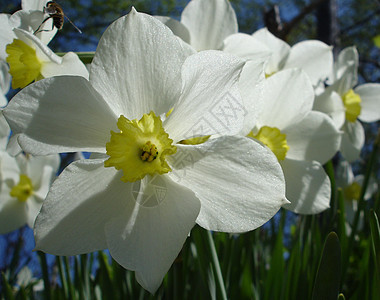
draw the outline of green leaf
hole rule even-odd
[[[380,277],[380,228],[378,218],[374,210],[372,208],[370,211],[370,224],[372,240],[372,247],[375,261],[376,271],[379,279]]]
[[[314,285],[313,293],[312,298],[314,300],[322,299],[327,300],[336,300],[339,294],[339,290],[341,273],[341,250],[339,241],[338,237],[335,232],[331,232],[327,237],[322,254],[317,273]]]

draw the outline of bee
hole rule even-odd
[[[49,31],[47,30],[42,30],[40,29],[43,24],[50,19],[52,19],[53,20],[52,25],[52,29],[50,30],[53,30],[54,26],[59,30],[63,29],[64,18],[66,18],[79,33],[82,33],[82,31],[65,15],[61,6],[57,3],[53,1],[49,1],[44,8],[43,12],[48,15],[42,22],[34,33],[35,34],[39,32],[45,31]]]

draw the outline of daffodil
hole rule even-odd
[[[0,59],[6,60],[10,68],[9,72],[12,76],[12,88],[22,88],[34,81],[44,78],[60,75],[76,75],[88,78],[88,72],[85,66],[74,52],[68,52],[62,58],[56,55],[46,46],[54,36],[57,29],[51,25],[53,20],[49,19],[44,23],[46,16],[41,10],[19,10],[11,16],[4,14],[0,14]],[[43,3],[33,1],[23,3],[30,9],[38,7]]]
[[[43,44],[47,45],[55,35],[58,30],[52,26],[52,18],[42,24],[46,16],[43,12],[43,8],[47,1],[38,1],[32,0],[28,1],[26,0],[22,2],[22,10],[17,11],[12,15],[6,14],[4,13],[0,14],[0,59],[5,60],[7,56],[6,50],[6,46],[11,43],[17,37],[13,30],[15,28],[23,29],[33,34],[41,24],[40,31],[36,32],[36,36]]]
[[[265,71],[267,78],[279,71],[291,68],[298,68],[303,70],[309,77],[314,87],[318,86],[322,82],[326,79],[331,72],[333,64],[332,48],[324,43],[316,40],[310,40],[299,42],[292,47],[282,40],[270,33],[266,27],[255,32],[251,35],[241,33],[229,36],[224,42],[224,51],[235,54],[243,58],[253,59],[265,52],[269,53],[269,57]]]
[[[13,157],[3,150],[0,150],[0,183],[1,187],[0,196],[0,234],[8,233],[21,227],[26,224],[32,228],[36,217],[47,194],[52,181],[55,177],[58,169],[60,160],[57,154],[54,155],[34,157],[30,155],[26,156],[23,154]]]
[[[45,45],[34,35],[24,30],[15,28],[14,30],[18,38],[13,40],[13,42],[7,45],[6,50],[8,55],[6,59],[10,67],[9,71],[12,76],[12,88],[23,88],[34,81],[53,76],[62,75],[76,75],[88,78],[88,70],[75,53],[71,52],[66,53],[62,58],[58,56]]]
[[[204,51],[190,56],[169,29],[156,19],[132,9],[130,13],[111,24],[100,40],[90,71],[89,81],[79,77],[63,76],[45,79],[28,86],[16,95],[5,109],[4,113],[21,146],[34,154],[87,151],[94,152],[90,159],[74,162],[66,168],[54,183],[37,219],[35,226],[36,249],[59,255],[74,255],[108,248],[112,257],[124,267],[135,271],[138,282],[152,293],[159,287],[164,276],[177,256],[191,229],[196,223],[207,229],[218,231],[241,232],[255,229],[272,217],[286,201],[283,173],[273,154],[260,144],[247,138],[231,135],[240,131],[243,123],[244,110],[238,90],[237,83],[244,62],[230,55],[216,51]],[[214,134],[220,136],[192,146],[181,142],[194,137],[203,137]]]
[[[355,47],[348,47],[341,51],[334,65],[333,71],[329,79],[330,84],[323,93],[316,97],[313,109],[326,113],[332,118],[337,128],[340,128],[343,132],[342,141],[340,150],[345,159],[351,162],[359,158],[365,139],[365,135],[363,127],[359,121],[368,122],[374,122],[380,120],[380,84],[374,83],[368,83],[357,86],[358,53]]]
[[[352,169],[351,164],[347,161],[343,160],[339,162],[336,172],[336,182],[337,186],[341,188],[343,193],[344,201],[344,207],[347,224],[349,229],[352,224],[354,220],[355,214],[358,208],[358,202],[360,198],[362,190],[364,179],[364,175],[360,174],[355,176]],[[363,199],[367,201],[372,197],[377,190],[378,186],[376,182],[372,176],[371,176],[366,190]],[[359,223],[359,227],[363,227],[363,215],[362,215]]]
[[[322,166],[338,151],[340,143],[340,133],[329,118],[322,113],[311,111],[314,98],[313,87],[307,75],[299,69],[289,69],[277,73],[266,79],[263,85],[263,101],[259,102],[249,97],[243,97],[247,110],[254,110],[258,112],[256,119],[246,123],[242,134],[261,142],[273,152],[280,163],[284,173],[286,184],[286,197],[292,203],[283,206],[297,213],[306,214],[313,214],[321,212],[329,207],[331,187],[329,179]],[[250,94],[246,90],[252,77],[250,67],[245,67],[240,79],[242,96]]]
[[[259,30],[250,35],[238,32],[238,25],[235,11],[228,0],[192,0],[187,5],[182,12],[180,22],[168,17],[157,17],[164,23],[179,37],[185,42],[193,47],[194,51],[213,49],[221,50],[238,56],[245,59],[267,61],[265,72],[267,77],[281,70],[291,68],[300,68],[304,70],[311,79],[313,86],[317,87],[326,79],[331,72],[333,64],[333,59],[332,48],[324,43],[316,40],[310,40],[301,42],[291,47],[287,43],[276,37],[265,28]]]
[[[0,60],[0,106],[5,106],[8,102],[6,95],[8,92],[10,87],[11,77],[10,77],[8,65],[3,61]]]

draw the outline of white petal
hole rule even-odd
[[[331,84],[338,80],[338,79],[342,78],[347,71],[352,74],[351,85],[352,86],[356,85],[357,81],[357,70],[359,62],[359,56],[356,47],[352,46],[353,47],[347,47],[340,52],[334,64],[333,73],[328,83]]]
[[[362,125],[357,121],[354,123],[346,121],[342,129],[344,132],[342,139],[341,146],[340,150],[344,158],[350,162],[359,159],[361,150],[364,145],[365,139],[365,133]]]
[[[329,88],[337,92],[340,96],[344,96],[345,94],[346,93],[356,85],[357,77],[357,75],[355,71],[351,68],[347,68],[339,79],[334,82]]]
[[[11,156],[15,156],[19,154],[23,151],[20,146],[18,142],[18,138],[20,134],[13,134],[10,138],[7,145],[6,150]]]
[[[136,278],[142,286],[153,294],[161,284],[163,278],[180,251],[191,229],[195,225],[195,221],[200,209],[200,204],[193,192],[175,183],[166,176],[151,177],[152,181],[144,180],[144,186],[136,190],[142,198],[149,196],[153,198],[160,196],[159,204],[151,207],[137,204],[133,201],[128,202],[128,207],[121,211],[119,216],[111,220],[106,227],[107,245],[113,258],[124,267],[136,271]]]
[[[259,59],[264,61],[269,59],[272,54],[269,48],[257,39],[254,38],[250,35],[242,33],[237,33],[227,37],[224,41],[222,50],[229,53],[233,54],[245,59],[250,59],[255,60]]]
[[[174,34],[175,35],[179,37],[185,42],[189,44],[190,44],[190,33],[186,26],[184,25],[180,22],[172,18],[164,16],[154,16],[155,18],[159,20],[171,29],[171,30]]]
[[[10,184],[13,186],[19,182],[20,174],[20,167],[18,162],[16,158],[11,156],[6,152],[2,151],[0,151],[0,176],[1,180],[11,180]]]
[[[42,11],[48,1],[49,0],[21,0],[21,5],[23,10],[38,10]]]
[[[222,43],[225,38],[230,35],[238,32],[238,26],[235,12],[228,0],[191,0],[184,9],[181,16],[181,22],[186,26],[190,33],[190,43],[197,51],[213,49],[219,49],[222,47]]]
[[[360,96],[362,101],[361,104],[361,112],[359,118],[361,121],[368,122],[374,122],[380,120],[380,84],[374,83],[364,84],[359,86],[355,89],[355,93],[358,93]]]
[[[10,128],[8,124],[1,111],[0,112],[0,151],[1,151],[5,150],[7,145],[10,133]]]
[[[180,72],[182,64],[189,53],[182,48],[177,37],[163,24],[153,17],[137,12],[133,9],[128,15],[119,19],[110,25],[100,40],[90,71],[90,80],[94,87],[106,100],[112,108],[117,116],[123,114],[129,119],[140,119],[144,113],[148,113],[152,110],[158,115],[168,112],[179,98],[181,86],[181,79]]]
[[[62,58],[58,56],[35,35],[23,29],[15,28],[13,30],[17,37],[26,43],[33,48],[36,49],[36,55],[37,57],[42,63],[47,62],[53,62],[56,64],[61,64],[62,62]]]
[[[378,185],[374,176],[370,176],[367,188],[365,192],[364,199],[365,200],[369,200],[376,192],[378,188]],[[358,183],[363,188],[364,178],[365,180],[364,175],[360,174],[360,175],[355,176],[354,181]]]
[[[354,179],[354,175],[352,169],[352,168],[349,162],[345,160],[341,160],[338,165],[336,169],[335,175],[335,179],[338,187],[344,188],[345,187],[353,183]]]
[[[342,99],[339,94],[329,87],[322,93],[316,97],[313,106],[313,110],[319,111],[325,113],[331,117],[336,127],[337,128],[341,128],[345,121],[345,108]]]
[[[47,45],[55,35],[57,32],[57,28],[53,26],[53,21],[51,18],[44,22],[46,15],[40,10],[33,10],[31,11],[21,10],[14,13],[11,17],[9,21],[10,25],[14,28],[22,29],[33,34],[38,30],[38,32],[34,35],[45,45]]]
[[[11,76],[9,72],[9,68],[7,63],[4,61],[0,61],[0,106],[5,106],[8,102],[8,101],[5,96],[8,92],[10,87],[11,80]]]
[[[250,132],[255,125],[257,121],[257,117],[261,114],[261,110],[263,106],[263,93],[265,76],[264,71],[264,64],[259,61],[248,61],[244,66],[241,74],[239,80],[239,87],[241,95],[246,111],[244,118],[244,126],[240,134],[244,136]]]
[[[273,35],[273,34],[269,32],[267,28],[263,28],[253,33],[252,36],[256,39],[264,44],[268,47],[272,53],[271,59],[270,59],[266,69],[266,74],[272,74],[282,69],[288,56],[290,52],[291,47],[287,43]]]
[[[28,155],[27,158],[26,170],[26,174],[32,181],[35,192],[40,198],[44,199],[46,196],[51,184],[53,179],[58,171],[60,164],[60,157],[57,153],[52,155],[44,156],[36,156]]]
[[[244,62],[235,56],[219,51],[208,50],[200,52],[187,58],[182,69],[182,77],[183,85],[181,97],[174,107],[172,112],[165,121],[164,126],[170,137],[176,142],[180,140],[196,136],[201,136],[213,134],[235,134],[241,131],[243,125],[244,117],[246,111],[243,105],[238,86],[237,81],[243,66]]]
[[[228,232],[243,232],[255,229],[265,223],[276,213],[283,203],[287,202],[285,197],[284,180],[281,168],[276,158],[270,150],[253,140],[245,137],[227,136],[210,140],[206,143],[194,146],[177,145],[177,153],[169,159],[173,170],[169,175],[172,179],[194,191],[201,202],[201,210],[196,222],[201,226],[210,230]]]
[[[62,58],[62,63],[58,64],[52,62],[48,62],[43,64],[41,70],[41,74],[46,78],[54,76],[65,75],[72,75],[81,76],[87,79],[89,78],[89,73],[85,65],[81,61],[78,56],[78,55],[72,52],[67,52]]]
[[[104,168],[104,160],[84,160],[74,162],[65,169],[53,184],[37,218],[35,224],[36,249],[56,255],[73,255],[90,252],[107,248],[105,233],[105,225],[111,218],[116,217],[131,199],[131,184],[120,181],[122,174],[113,168]]]
[[[296,44],[291,48],[290,53],[286,62],[284,68],[300,68],[306,72],[310,79],[313,85],[317,85],[320,82],[325,80],[328,76],[332,70],[333,64],[333,58],[332,47],[322,42],[314,40],[308,40]]]
[[[290,204],[285,204],[283,207],[297,213],[304,214],[317,214],[329,208],[330,206],[331,186],[330,181],[321,164],[317,162],[300,161],[288,159],[284,159],[281,163],[284,172],[286,183],[286,195],[290,202]]]
[[[42,80],[28,86],[17,94],[3,111],[3,113],[11,127],[14,135],[20,134],[18,140],[21,146],[26,152],[36,155],[43,155],[52,153],[85,151],[92,152],[105,152],[105,145],[110,139],[110,130],[116,130],[117,117],[113,113],[103,99],[92,87],[89,82],[82,77],[76,76],[60,76]]]
[[[287,69],[271,76],[265,81],[264,86],[263,97],[264,99],[261,114],[258,118],[258,122],[261,126],[265,125],[279,128],[281,130],[297,122],[301,119],[311,110],[314,99],[314,93],[313,88],[307,75],[301,69]]]
[[[44,198],[42,198],[42,199],[34,195],[32,195],[27,200],[26,204],[27,218],[26,222],[31,229],[32,227],[33,229],[35,220],[40,210],[43,203]]]
[[[11,44],[15,36],[13,32],[12,27],[9,23],[9,18],[12,17],[8,14],[1,13],[0,16],[0,59],[5,61],[5,60],[8,55],[6,52],[6,45]]]
[[[341,140],[341,133],[335,126],[331,119],[326,115],[322,113],[314,111],[310,111],[308,115],[299,122],[289,127],[284,130],[289,148],[286,157],[291,159],[312,161],[313,160],[317,161],[322,164],[324,164],[334,156],[339,151]]]

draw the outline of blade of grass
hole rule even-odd
[[[327,237],[322,254],[316,277],[313,290],[312,299],[315,300],[321,299],[328,300],[336,300],[339,294],[340,279],[341,271],[341,252],[339,240],[335,232],[331,232]]]
[[[376,270],[378,280],[380,279],[380,228],[378,218],[374,210],[372,208],[370,211],[370,223],[372,242],[372,247]],[[378,281],[377,284],[380,285],[380,282]]]
[[[47,299],[51,299],[51,289],[49,275],[46,257],[46,255],[44,252],[38,251],[37,252],[37,253],[39,257],[42,271],[44,286],[44,298]]]

